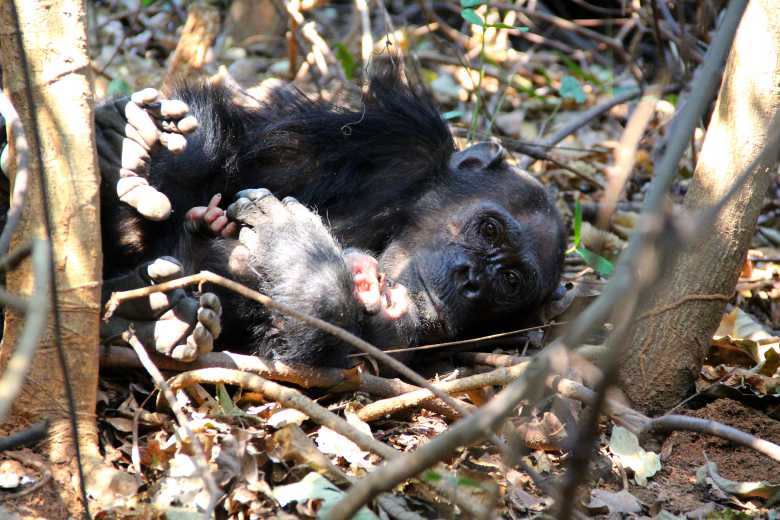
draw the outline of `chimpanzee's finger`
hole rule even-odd
[[[168,355],[172,358],[184,362],[191,362],[197,359],[198,355],[198,346],[193,336],[189,335],[185,343],[177,345],[172,349]]]
[[[146,272],[150,279],[157,283],[165,282],[182,276],[183,268],[182,263],[176,258],[169,256],[163,256],[158,258],[148,265]]]
[[[222,236],[223,231],[229,223],[228,218],[223,214],[222,214],[217,218],[210,224],[210,228],[213,233],[218,236]]]
[[[189,106],[183,101],[175,99],[163,99],[159,105],[159,116],[163,118],[174,119],[180,119],[189,114]]]
[[[158,102],[162,96],[160,92],[153,88],[146,88],[131,94],[130,98],[132,102],[138,105],[147,105]]]
[[[288,196],[283,199],[282,203],[296,221],[300,223],[304,223],[315,226],[322,226],[322,220],[316,213],[302,204],[296,199],[294,197]]]
[[[142,215],[149,220],[158,221],[165,220],[170,216],[171,210],[171,203],[168,197],[153,187],[148,185],[148,181],[142,177],[137,176],[133,172],[129,172],[129,175],[121,177],[117,183],[116,188],[119,199],[134,208]],[[123,175],[129,171],[124,169],[120,171],[120,175]]]
[[[121,148],[121,167],[126,169],[140,176],[145,176],[148,172],[151,159],[147,150],[133,139],[125,137],[122,141]]]
[[[203,324],[213,337],[217,339],[222,332],[222,323],[220,319],[222,315],[222,306],[216,294],[210,293],[204,293],[200,298],[200,307],[198,310],[198,322]]]
[[[125,105],[125,116],[128,123],[126,130],[127,136],[137,141],[148,150],[152,148],[158,141],[160,133],[156,125],[151,117],[145,110],[135,103],[131,102]]]
[[[221,230],[220,235],[225,238],[236,238],[238,234],[239,228],[237,224],[233,222],[228,222],[228,224]]]
[[[176,133],[164,132],[159,135],[159,142],[172,153],[177,154],[182,153],[186,149],[187,143],[186,139],[183,135]]]
[[[195,116],[189,115],[177,121],[176,122],[176,126],[179,132],[183,134],[188,134],[192,132],[198,128],[199,124]]]
[[[102,291],[102,303],[107,302],[112,293],[130,290],[145,287],[153,283],[160,283],[181,276],[182,267],[178,260],[171,257],[161,257],[153,262],[143,265],[127,274],[104,281]],[[185,290],[178,289],[167,293],[159,292],[153,293],[146,297],[127,300],[121,303],[114,311],[113,316],[130,319],[152,321],[177,304],[181,299],[186,297]]]

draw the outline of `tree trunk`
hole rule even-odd
[[[755,228],[755,223],[770,181],[769,170],[776,165],[776,154],[754,165],[754,173],[725,206],[718,216],[711,230],[701,230],[704,239],[694,247],[681,253],[655,293],[646,312],[629,336],[627,353],[621,369],[621,386],[633,403],[645,412],[656,413],[666,411],[685,398],[700,370],[712,336],[719,323],[725,303],[733,291]],[[726,66],[717,102],[690,187],[685,199],[685,208],[692,212],[717,204],[746,170],[768,147],[776,147],[779,99],[776,91],[780,76],[780,13],[774,0],[752,0],[748,5],[739,26]]]
[[[81,452],[85,462],[94,465],[98,458],[95,412],[98,369],[98,342],[102,259],[99,226],[99,180],[95,152],[90,62],[87,53],[85,4],[80,0],[50,0],[45,3],[22,0],[0,2],[0,57],[2,61],[4,85],[20,115],[26,131],[30,152],[30,181],[24,212],[12,244],[12,248],[32,237],[46,238],[44,203],[49,207],[52,238],[56,303],[60,313],[61,337],[75,403]],[[80,508],[73,493],[75,453],[63,375],[56,348],[55,321],[51,313],[26,382],[12,408],[10,418],[1,428],[6,431],[17,430],[44,418],[51,422],[47,453],[69,511],[77,512]],[[0,348],[0,370],[4,369],[21,330],[24,316],[6,307],[4,339]],[[9,292],[26,295],[31,293],[33,280],[28,260],[6,276]],[[28,60],[32,101],[27,99],[22,56],[24,52]],[[39,147],[41,152],[42,165],[35,151]],[[18,16],[18,29],[15,23],[14,8]],[[24,49],[18,46],[20,34]]]

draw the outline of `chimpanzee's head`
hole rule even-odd
[[[388,319],[380,314],[372,320],[372,340],[382,345],[443,341],[476,334],[495,332],[509,326],[529,323],[536,318],[536,312],[557,287],[562,269],[566,237],[560,216],[544,187],[528,174],[510,166],[505,160],[503,147],[494,143],[479,143],[452,155],[449,166],[451,178],[416,201],[410,225],[390,242],[379,259],[380,269],[394,282],[403,286],[388,294],[387,304],[397,306],[391,299],[408,298],[407,312]]]

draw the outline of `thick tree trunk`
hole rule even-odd
[[[656,413],[668,410],[686,396],[700,370],[713,333],[717,327],[726,301],[734,289],[770,179],[769,171],[776,163],[776,154],[754,165],[754,173],[724,207],[711,230],[700,230],[707,236],[691,250],[682,252],[657,289],[644,319],[640,319],[629,340],[629,350],[623,362],[621,373],[621,386],[632,401],[645,412]],[[685,207],[693,212],[717,204],[732,187],[741,175],[767,148],[776,146],[780,101],[776,93],[780,79],[780,13],[774,0],[754,0],[749,3],[739,27],[725,70],[720,92],[691,185],[685,199]]]
[[[30,150],[30,183],[23,216],[12,243],[13,247],[32,237],[46,238],[43,204],[47,204],[51,217],[55,284],[61,323],[61,337],[74,397],[82,456],[92,465],[98,460],[95,412],[98,369],[99,306],[102,258],[99,228],[99,177],[95,156],[93,112],[90,65],[87,50],[85,6],[83,0],[50,0],[45,3],[22,0],[0,2],[0,48],[4,85],[20,115],[25,128]],[[17,430],[43,418],[50,419],[50,435],[47,449],[57,479],[65,490],[79,480],[68,478],[74,470],[74,447],[63,375],[55,346],[54,319],[50,312],[48,323],[26,382],[13,406],[10,418],[1,428],[6,431]],[[20,332],[25,317],[7,307],[4,337],[0,351],[0,371],[5,367]],[[30,294],[33,283],[29,261],[7,275],[7,287],[13,294]],[[26,96],[22,54],[26,50],[32,89],[31,104]],[[19,47],[13,9],[17,12],[24,51]],[[66,492],[63,497],[73,512],[80,507],[68,498],[76,496]],[[41,147],[42,165],[34,151]],[[39,181],[43,167],[44,187]]]

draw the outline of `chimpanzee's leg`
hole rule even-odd
[[[180,288],[167,293],[157,292],[147,297],[123,302],[108,321],[101,324],[101,338],[104,343],[117,340],[126,341],[131,328],[143,345],[182,361],[192,361],[202,354],[211,351],[215,340],[221,332],[220,318],[222,310],[219,299],[213,293],[203,293],[198,300]],[[163,282],[182,275],[182,265],[173,257],[164,257],[141,266],[131,273],[105,281],[103,288],[103,304],[107,301],[112,292],[128,290]]]

